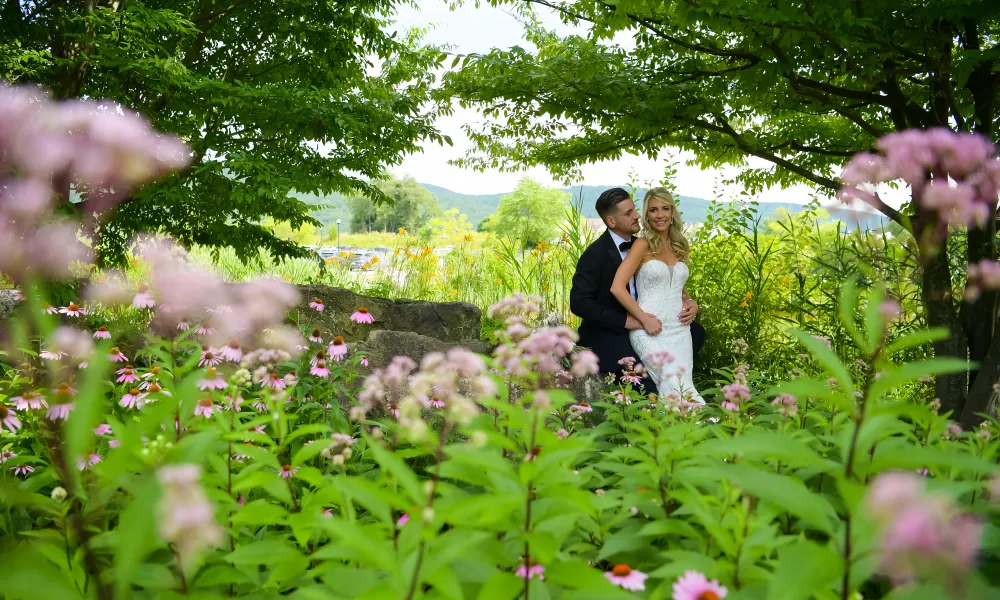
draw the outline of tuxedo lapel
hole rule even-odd
[[[608,253],[611,258],[616,269],[622,263],[621,254],[611,235],[610,230],[606,230],[602,237],[604,241]]]

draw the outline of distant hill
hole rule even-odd
[[[431,184],[420,184],[437,198],[442,210],[456,208],[467,216],[473,225],[477,225],[496,210],[502,197],[510,192],[487,194],[464,194]],[[306,194],[297,194],[303,201],[315,205],[324,204],[330,207],[314,211],[313,216],[323,224],[329,226],[338,218],[342,219],[342,231],[348,231],[351,216],[346,197],[338,194],[322,197]],[[685,223],[698,223],[706,221],[712,202],[706,199],[678,195],[677,199]],[[831,219],[843,219],[852,229],[860,223],[865,228],[875,228],[887,222],[884,216],[842,208],[831,210]],[[594,205],[600,194],[611,186],[574,186],[563,190],[571,194],[573,202],[582,200],[584,217],[597,218]],[[775,217],[781,209],[793,213],[803,211],[804,205],[784,202],[761,202],[759,208],[762,220]],[[641,188],[635,191],[635,196],[640,199],[647,191]]]

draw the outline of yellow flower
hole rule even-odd
[[[550,247],[548,243],[544,241],[540,241],[536,246],[536,248],[539,252],[543,252],[547,251]]]
[[[470,234],[467,234],[464,239],[465,239],[466,242],[471,243],[474,241],[474,237]]]
[[[543,292],[548,290],[549,289],[549,285],[546,283],[542,283],[540,287],[540,288]]]
[[[432,253],[433,249],[429,246],[425,246],[422,251],[423,255],[428,255]]]
[[[453,297],[457,296],[458,294],[457,290],[453,289],[450,291],[450,295]]]
[[[501,285],[503,282],[502,278],[498,277],[495,280],[495,282],[499,285]]]
[[[396,256],[401,254],[401,250],[400,248],[396,248],[394,252]]]
[[[471,256],[467,258],[467,262],[470,264],[474,264],[475,262],[475,261],[474,257],[471,257]]]
[[[407,233],[406,229],[402,227],[401,226],[398,230],[398,234],[401,235],[406,235]]]
[[[371,267],[371,263],[369,262],[367,262],[362,265],[362,269],[368,269]]]
[[[379,262],[380,262],[380,260],[378,256],[373,256],[370,261],[371,264],[375,264]]]
[[[571,241],[567,234],[564,233],[561,237],[561,239],[562,243],[567,244]]]

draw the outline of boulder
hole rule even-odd
[[[343,336],[347,342],[365,341],[373,330],[408,332],[454,344],[479,340],[482,314],[478,307],[467,303],[446,303],[406,300],[393,300],[361,295],[346,289],[319,285],[298,286],[302,294],[302,303],[300,307],[300,322],[306,329],[319,328],[324,336]],[[374,323],[367,325],[351,322],[350,317],[360,307],[366,307],[374,319]],[[307,305],[317,298],[323,300],[324,312],[317,312]]]
[[[0,290],[0,320],[6,320],[14,308],[21,301],[18,299],[19,295],[15,290],[10,289],[6,290]]]
[[[373,330],[365,341],[357,343],[357,349],[367,353],[371,367],[385,367],[395,356],[404,355],[409,357],[419,364],[422,358],[426,355],[433,352],[444,352],[455,347],[463,347],[478,353],[487,354],[491,351],[489,343],[479,340],[468,340],[460,342],[446,341],[407,331]]]

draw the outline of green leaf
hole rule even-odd
[[[947,338],[948,334],[947,328],[940,327],[938,328],[917,330],[907,334],[900,338],[888,344],[883,351],[882,354],[887,357],[891,357],[898,352],[903,350],[927,345]]]
[[[237,512],[233,514],[231,518],[234,525],[274,525],[283,524],[288,512],[284,507],[267,501],[268,500],[260,499],[248,503]]]
[[[75,466],[76,462],[94,442],[93,429],[100,424],[102,415],[105,411],[106,402],[104,389],[106,380],[108,359],[106,351],[98,347],[88,360],[88,368],[83,371],[83,380],[74,398],[74,408],[70,413],[65,424],[66,445],[65,452],[69,463]],[[78,469],[70,469],[73,478],[78,476]]]
[[[0,580],[0,592],[6,600],[75,599],[83,597],[66,572],[58,568],[41,555],[31,544],[21,543],[1,556],[4,567],[4,573]]]
[[[545,576],[547,582],[558,584],[574,590],[586,590],[609,600],[622,599],[634,600],[634,596],[611,583],[602,572],[581,561],[563,561],[546,566]]]
[[[368,450],[379,465],[398,480],[403,487],[409,497],[409,502],[422,504],[424,499],[422,489],[415,473],[397,456],[389,452],[373,441],[369,440]]]
[[[839,312],[842,323],[856,345],[862,348],[867,348],[865,340],[862,336],[855,322],[855,316],[859,295],[856,278],[853,276],[844,281],[838,301]]]
[[[815,543],[803,540],[778,550],[778,565],[769,585],[767,600],[807,600],[837,582],[843,571],[843,560],[828,546],[821,546]]]
[[[835,378],[849,397],[853,397],[856,390],[849,371],[839,358],[825,343],[811,335],[802,331],[793,329],[789,333],[803,344],[810,352],[824,369]]]
[[[302,436],[312,434],[329,432],[332,429],[329,425],[321,423],[311,423],[298,427],[287,436],[284,441],[284,445],[287,446],[289,442]],[[323,440],[317,440],[316,444],[319,443]]]
[[[700,475],[709,480],[728,480],[746,492],[787,511],[826,533],[832,533],[835,527],[836,513],[828,499],[812,491],[801,481],[786,475],[779,475],[749,465],[728,463],[715,468],[690,467],[684,471]]]
[[[155,505],[160,495],[158,483],[154,477],[146,477],[139,482],[130,501],[119,517],[117,544],[114,555],[115,583],[118,597],[125,597],[131,594],[130,584],[133,574],[150,550],[157,546]]]
[[[271,539],[267,539],[240,546],[225,557],[225,561],[237,566],[244,565],[275,565],[290,558],[301,556],[302,554],[293,544],[285,540]]]
[[[329,447],[330,444],[323,440],[302,446],[294,455],[291,464],[294,466],[300,466],[302,465],[322,452],[325,448]]]
[[[753,461],[780,460],[783,465],[794,467],[818,467],[827,472],[840,467],[837,463],[821,457],[806,443],[789,435],[771,431],[752,430],[743,435],[731,438],[718,438],[705,441],[696,446],[696,452],[700,455],[710,455],[724,457],[738,455]]]
[[[498,571],[491,576],[483,586],[477,596],[477,600],[513,600],[519,596],[523,591],[524,587],[524,580],[510,573],[502,572]]]
[[[957,373],[965,373],[970,367],[969,361],[956,358],[934,358],[928,360],[905,363],[901,366],[887,366],[883,369],[879,378],[873,381],[868,394],[868,402],[878,401],[889,391],[906,383],[913,381],[922,376],[935,376],[940,374]]]

